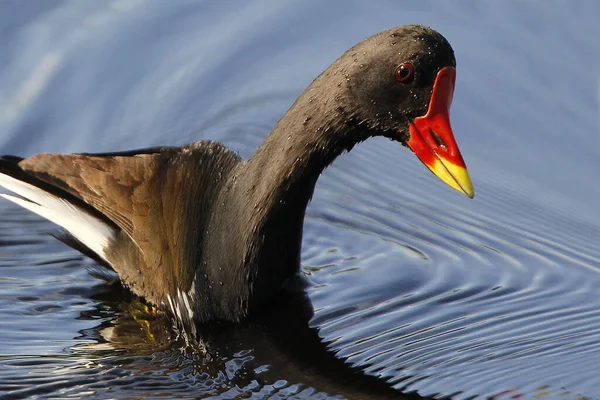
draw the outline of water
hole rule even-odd
[[[600,157],[598,6],[594,1],[564,2],[351,2],[289,1],[230,2],[66,1],[25,2],[4,0],[0,6],[0,151],[25,155],[41,152],[110,151],[164,144],[175,145],[206,138],[221,140],[247,158],[306,85],[347,48],[375,32],[406,23],[427,23],[442,32],[454,46],[459,66],[452,113],[453,128],[475,185],[476,197],[472,202],[439,182],[404,148],[382,139],[372,139],[336,161],[321,177],[305,223],[303,270],[291,294],[278,300],[273,308],[242,326],[220,326],[206,331],[206,343],[188,346],[162,317],[151,315],[118,284],[108,284],[88,273],[95,264],[48,236],[56,227],[4,201],[0,205],[0,390],[13,396],[126,398],[147,396],[238,398],[391,398],[394,394],[383,381],[404,392],[460,398],[600,398],[600,383],[596,368],[600,360],[600,214],[598,210]],[[343,360],[368,375],[355,374]]]

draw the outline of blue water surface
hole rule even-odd
[[[172,1],[118,0],[36,1],[0,1],[0,152],[26,156],[40,152],[89,152],[122,150],[157,145],[175,145],[216,138],[248,158],[310,81],[353,44],[377,32],[402,24],[423,23],[443,33],[455,48],[458,75],[452,110],[452,126],[475,185],[476,197],[472,201],[441,184],[405,148],[384,139],[371,139],[336,161],[320,179],[305,222],[302,279],[307,299],[283,309],[282,320],[218,330],[206,346],[189,349],[167,322],[149,317],[139,301],[92,275],[94,263],[49,236],[57,227],[5,201],[0,203],[0,395],[117,398],[147,397],[278,398],[365,398],[378,395],[380,381],[406,393],[453,398],[600,398],[600,244],[600,112],[600,24],[600,4],[593,1],[318,1]],[[356,389],[347,383],[343,370],[327,357],[331,354],[375,378]],[[299,317],[308,304],[308,316]]]

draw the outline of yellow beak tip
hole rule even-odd
[[[464,189],[464,194],[471,199],[475,198],[474,197],[474,191],[472,187],[472,185],[469,189],[465,190]]]
[[[462,166],[458,166],[452,163],[439,158],[432,165],[428,167],[434,175],[454,189],[464,194],[472,200],[474,197],[474,189],[470,177],[466,168]]]

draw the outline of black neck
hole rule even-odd
[[[298,271],[305,211],[313,193],[318,178],[324,169],[340,154],[373,133],[355,120],[356,111],[346,108],[348,93],[343,85],[331,88],[332,79],[323,79],[327,74],[327,70],[299,97],[248,162],[242,163],[233,171],[218,200],[208,228],[213,232],[207,239],[207,249],[227,249],[226,252],[202,254],[207,266],[200,269],[207,274],[205,280],[210,287],[199,287],[198,292],[213,293],[207,300],[214,314],[233,320],[242,318],[252,306],[260,305],[280,290],[284,281]],[[327,87],[321,87],[321,82],[328,82]],[[228,282],[221,286],[216,282]]]
[[[253,302],[259,303],[272,295],[288,277],[296,273],[299,267],[303,225],[306,208],[312,196],[318,178],[324,169],[342,152],[350,149],[358,142],[365,139],[366,130],[352,122],[351,112],[342,107],[343,102],[341,93],[320,91],[316,81],[296,102],[275,127],[263,144],[245,166],[239,188],[249,203],[247,209],[251,223],[246,226],[257,227],[250,238],[256,251],[251,254],[246,267],[250,269],[254,285]]]

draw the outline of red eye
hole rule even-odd
[[[414,71],[413,65],[410,63],[404,63],[397,67],[397,68],[395,72],[395,79],[399,82],[403,83],[408,81],[413,75]]]

